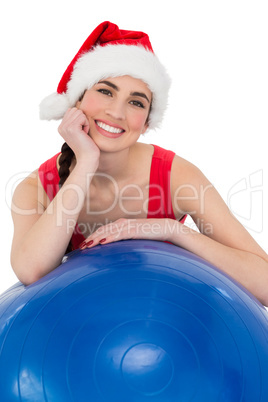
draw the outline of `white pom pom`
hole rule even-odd
[[[67,110],[71,105],[69,100],[66,94],[62,94],[54,93],[43,99],[39,106],[39,113],[40,119],[45,120],[51,120],[53,119],[57,120],[62,118]]]

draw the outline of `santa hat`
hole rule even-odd
[[[86,40],[65,71],[58,85],[57,92],[50,95],[43,100],[40,105],[40,118],[45,120],[58,119],[62,118],[69,107],[73,107],[83,94],[85,90],[90,88],[102,79],[112,77],[127,75],[140,79],[146,83],[151,91],[153,97],[149,119],[149,128],[156,128],[162,120],[165,109],[167,105],[168,93],[170,85],[170,79],[165,69],[156,56],[153,51],[148,35],[142,32],[120,30],[117,25],[107,21],[100,24],[91,34]]]

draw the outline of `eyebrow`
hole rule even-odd
[[[150,105],[150,102],[147,96],[146,95],[146,94],[139,92],[133,92],[132,91],[131,96],[136,96],[141,97],[147,100]]]
[[[109,81],[104,80],[97,82],[100,84],[102,84],[100,83],[105,84],[111,87],[117,91],[119,91],[119,89],[116,85]]]
[[[108,86],[109,86],[117,91],[119,91],[119,90],[118,86],[109,81],[105,80],[101,80],[103,81],[99,81],[99,83],[102,83]],[[148,98],[145,93],[141,92],[138,92],[134,91],[136,92],[131,92],[130,95],[132,96],[136,96],[141,97],[147,100],[150,105],[150,102]]]

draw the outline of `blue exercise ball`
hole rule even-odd
[[[190,253],[173,245],[156,241],[127,240],[82,251],[78,250],[67,255],[64,262],[55,270],[37,282],[26,287],[18,283],[3,294],[0,299],[0,400],[6,402],[19,401],[84,402],[176,402],[268,402],[268,322],[266,309],[248,292],[227,276],[205,261]]]

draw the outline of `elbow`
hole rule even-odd
[[[34,261],[29,261],[25,258],[21,258],[19,255],[15,256],[11,256],[11,265],[14,272],[18,279],[23,285],[28,286],[36,282],[44,276],[44,273],[43,275],[41,274],[42,270],[40,266],[38,267],[39,264],[34,263]]]
[[[267,289],[265,293],[262,297],[259,298],[260,303],[265,307],[268,308],[268,294]]]
[[[268,285],[267,287],[268,281],[268,260],[267,256],[264,258],[265,264],[266,279],[264,279],[263,284],[265,285],[262,285],[262,290],[260,299],[259,299],[261,303],[262,303],[264,307],[268,308]]]
[[[64,253],[62,255],[58,254],[54,257],[52,251],[45,252],[40,248],[36,249],[32,249],[22,244],[18,248],[13,247],[11,251],[10,261],[13,270],[18,279],[22,284],[26,286],[34,284],[36,282],[58,267],[61,263]]]
[[[265,286],[262,285],[259,289],[258,294],[256,291],[255,296],[262,305],[267,308],[268,306],[268,289],[266,280],[265,282],[264,280]]]
[[[21,264],[20,263],[18,267],[16,264],[12,264],[12,268],[19,281],[24,285],[27,286],[31,285],[39,280],[42,276],[37,274],[36,272],[31,270],[30,267],[26,267]]]
[[[21,275],[17,275],[17,276],[19,280],[24,286],[28,286],[33,284],[38,281],[38,280],[42,278],[37,276],[32,275],[28,275],[22,274]]]

